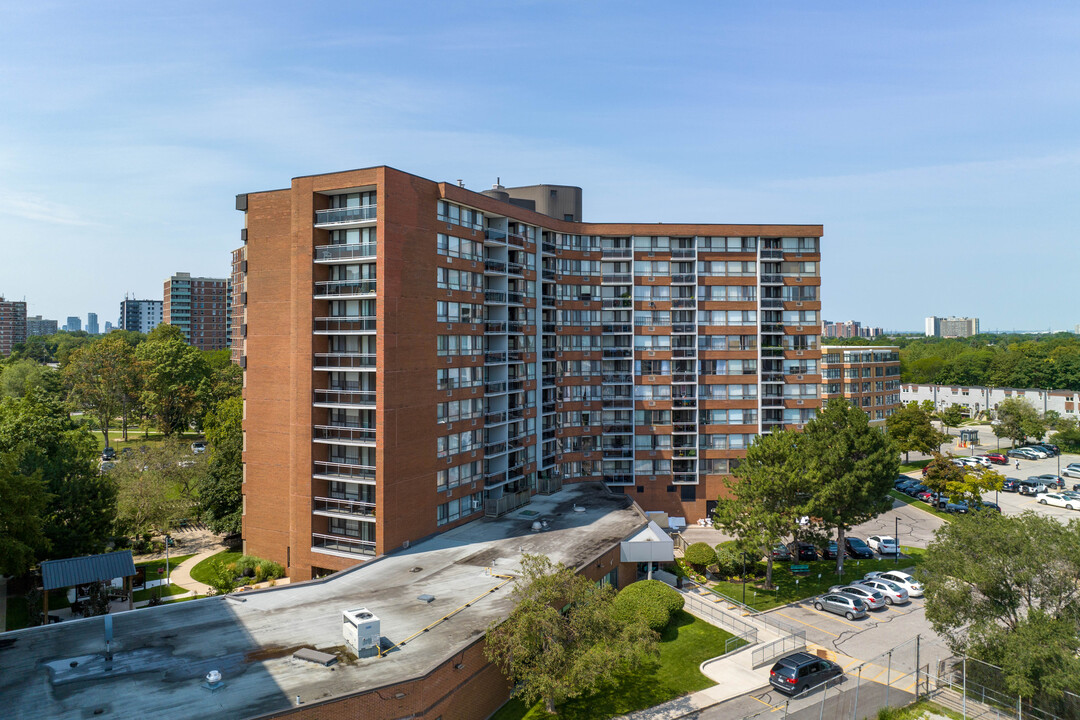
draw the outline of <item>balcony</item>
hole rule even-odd
[[[604,324],[602,327],[602,332],[607,333],[633,333],[633,326],[629,324]]]
[[[349,557],[357,555],[374,556],[376,547],[375,542],[352,539],[318,533],[312,533],[312,551]]]
[[[622,384],[633,384],[633,374],[606,374],[602,376],[602,384],[608,385],[609,384],[613,385]]]
[[[485,260],[484,267],[485,274],[497,274],[506,273],[507,267],[505,262],[493,260]]]
[[[760,402],[762,407],[784,407],[784,397],[762,397]]]
[[[683,285],[688,284],[696,284],[696,274],[675,274],[671,276],[671,283]]]
[[[377,254],[377,243],[365,243],[363,244],[344,244],[316,246],[314,254],[314,263],[332,263],[364,259],[375,259]]]
[[[672,333],[689,334],[696,333],[696,324],[675,324],[671,326],[672,330]]]
[[[530,491],[525,491],[506,494],[501,497],[496,499],[488,499],[484,501],[484,512],[486,517],[494,518],[502,516],[528,504],[531,499]]]
[[[506,382],[489,382],[484,385],[484,391],[485,395],[491,395],[506,393]]]
[[[760,325],[760,330],[762,333],[779,334],[783,334],[784,330],[784,326],[782,324],[768,323],[764,323]]]
[[[507,352],[488,352],[484,354],[485,363],[490,364],[503,363],[507,362]]]
[[[612,485],[634,485],[634,474],[605,474],[603,477],[603,481],[607,484]]]
[[[326,406],[335,407],[374,408],[376,404],[376,392],[370,391],[327,389],[315,389],[314,394],[314,405],[320,407]]]
[[[323,281],[314,283],[314,299],[343,299],[374,298],[376,294],[376,281],[372,279],[361,280]]]
[[[368,484],[374,483],[377,469],[373,466],[360,465],[327,461],[314,461],[315,470],[314,475],[317,479],[343,480]]]
[[[490,458],[507,452],[507,445],[505,441],[499,441],[486,444],[484,450],[485,458]]]
[[[632,349],[627,347],[607,347],[602,349],[603,357],[606,358],[627,358],[632,357],[633,353]]]
[[[781,309],[783,306],[783,300],[779,298],[762,298],[760,302],[761,309]]]
[[[508,274],[519,276],[519,277],[523,275],[524,270],[524,266],[520,264],[512,262],[507,262],[507,270]]]
[[[497,304],[506,304],[506,293],[498,291],[493,291],[489,290],[484,293],[486,302]]]
[[[673,309],[695,309],[696,305],[696,300],[693,298],[676,298],[671,300]]]
[[[376,220],[377,211],[377,205],[362,206],[321,210],[316,211],[315,227],[326,227],[359,224],[366,224]]]
[[[318,515],[333,517],[339,517],[351,519],[373,519],[377,516],[375,504],[350,500],[324,497],[313,497],[313,512]]]
[[[760,277],[760,284],[772,284],[779,285],[783,284],[783,279],[781,275],[777,274],[761,274]]]
[[[602,248],[601,253],[601,257],[605,259],[631,259],[633,256],[633,249],[628,247],[621,247],[619,248]]]
[[[617,274],[604,274],[601,280],[603,284],[628,284],[632,283],[632,274],[615,273]]]
[[[671,248],[671,255],[672,259],[692,259],[696,257],[696,249],[692,248]]]
[[[349,317],[325,317],[315,318],[314,325],[315,334],[329,335],[336,334],[374,334],[376,330],[376,318],[367,316],[351,316]]]
[[[314,369],[319,370],[336,370],[340,369],[349,370],[374,370],[376,366],[376,354],[336,353],[322,353],[314,355]]]
[[[558,476],[542,475],[538,478],[537,487],[538,494],[549,495],[559,492],[563,487],[562,478]]]
[[[507,324],[504,322],[497,322],[487,321],[484,328],[485,334],[498,334],[505,333],[507,329]]]
[[[318,425],[313,428],[313,441],[318,442],[351,445],[373,446],[376,441],[376,430],[372,428],[367,428],[332,426],[326,426]]]

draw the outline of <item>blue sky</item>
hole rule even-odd
[[[175,271],[224,276],[243,221],[232,201],[236,193],[287,186],[293,176],[383,164],[481,190],[501,176],[503,184],[563,183],[583,186],[586,221],[822,222],[824,317],[917,331],[925,315],[978,315],[984,329],[1072,329],[1080,320],[1075,299],[1080,169],[1080,9],[1075,3],[924,2],[744,3],[531,2],[195,3],[0,2],[0,17],[0,295],[29,301],[31,313],[61,319],[90,311],[115,321],[124,293],[160,299],[164,280]]]

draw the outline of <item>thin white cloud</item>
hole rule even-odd
[[[74,208],[50,201],[38,196],[26,193],[0,191],[0,214],[37,222],[43,222],[69,226],[80,226],[84,227],[97,226],[100,224],[85,217]]]

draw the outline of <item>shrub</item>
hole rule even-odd
[[[651,629],[658,632],[667,626],[673,614],[683,608],[684,600],[680,593],[663,582],[656,580],[641,580],[628,586],[618,593],[615,599],[616,611],[624,621],[641,620]]]
[[[739,556],[732,548],[719,544],[716,548],[716,565],[718,566],[720,575],[728,577],[736,574],[740,570]]]
[[[703,568],[716,563],[717,559],[716,553],[708,543],[702,542],[698,542],[689,545],[684,553],[684,557],[687,563],[698,569]]]

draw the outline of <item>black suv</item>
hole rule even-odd
[[[840,666],[833,662],[804,652],[798,652],[782,658],[774,664],[770,672],[770,682],[773,687],[788,695],[794,695],[825,682],[834,677],[841,675],[843,671]]]
[[[873,550],[862,540],[858,538],[851,538],[845,538],[845,547],[848,556],[854,558],[873,559],[874,555]]]
[[[816,561],[818,558],[818,552],[816,547],[808,542],[798,541],[794,541],[787,545],[794,558],[800,561],[806,560],[809,561]]]
[[[117,455],[116,450],[111,447],[105,447],[101,454],[101,459],[104,461],[111,461],[116,459]]]

